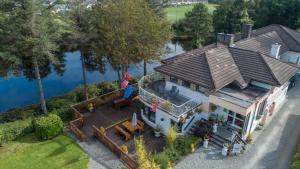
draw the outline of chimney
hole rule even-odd
[[[217,43],[221,43],[232,47],[233,45],[234,47],[234,34],[228,34],[222,33],[218,33],[217,36]]]
[[[252,33],[253,24],[244,24],[242,28],[242,32],[241,37],[242,35],[242,39],[250,38]]]
[[[281,45],[277,43],[276,43],[272,45],[271,50],[271,56],[277,59],[281,59],[280,58],[279,54]]]

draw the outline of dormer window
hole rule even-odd
[[[178,81],[178,79],[176,77],[170,76],[170,82],[175,83],[179,82]]]
[[[201,93],[205,93],[206,89],[204,87],[197,85],[196,87],[196,91],[200,92]]]
[[[185,88],[190,88],[191,87],[191,83],[186,81],[182,81],[182,86],[187,87]]]

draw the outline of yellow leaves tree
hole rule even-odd
[[[160,169],[159,165],[156,164],[153,159],[151,159],[150,155],[147,153],[145,148],[143,139],[142,137],[140,138],[135,140],[135,142],[136,152],[138,157],[139,169]]]

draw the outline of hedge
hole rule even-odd
[[[299,169],[300,167],[300,144],[299,147],[298,146],[297,151],[293,158],[292,162],[291,169]]]
[[[33,127],[32,119],[27,119],[25,120],[20,120],[13,122],[2,124],[0,124],[0,144],[2,144],[6,142],[14,140],[19,137],[27,134],[33,132],[34,128]]]
[[[35,133],[37,137],[44,140],[53,138],[62,133],[63,129],[63,123],[60,117],[59,116],[54,114],[51,114],[47,116],[38,117],[40,118],[35,119],[34,124]]]

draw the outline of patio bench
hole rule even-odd
[[[118,133],[123,136],[124,136],[125,140],[127,141],[131,139],[131,135],[123,129],[118,125],[115,126],[116,133]]]
[[[114,100],[113,101],[113,107],[117,108],[126,107],[124,106],[129,106],[130,104],[130,100],[127,100],[123,98],[120,99]]]

